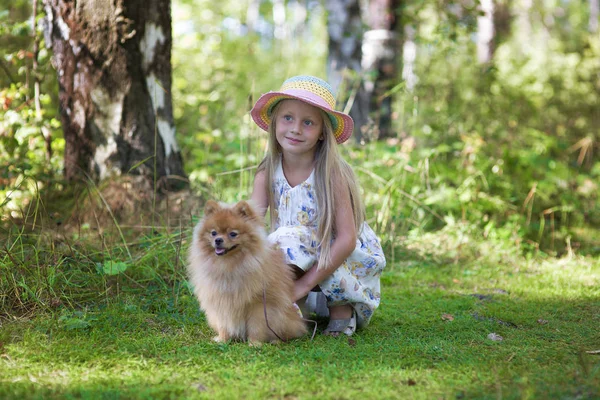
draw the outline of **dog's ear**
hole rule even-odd
[[[256,218],[256,214],[254,210],[251,205],[247,202],[242,200],[235,205],[234,210],[236,213],[246,219],[254,219]]]
[[[204,210],[204,216],[208,216],[219,210],[221,208],[219,204],[215,201],[213,200],[208,200],[205,205]]]

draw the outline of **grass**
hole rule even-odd
[[[559,259],[539,257],[527,259],[507,250],[505,258],[498,260],[499,246],[479,254],[472,246],[445,259],[446,247],[454,247],[451,231],[442,231],[437,235],[431,234],[407,239],[406,251],[394,255],[382,277],[382,302],[369,327],[356,333],[352,339],[316,336],[313,342],[307,337],[290,343],[253,348],[243,343],[216,344],[210,340],[213,335],[184,281],[182,263],[174,261],[179,253],[172,241],[179,235],[163,236],[164,246],[153,248],[160,239],[151,241],[150,250],[141,257],[133,244],[134,260],[131,268],[122,273],[118,292],[107,290],[74,307],[64,303],[42,309],[26,318],[4,318],[0,336],[0,398],[17,399],[79,398],[136,399],[204,398],[209,399],[248,398],[324,399],[387,398],[482,398],[486,399],[541,398],[585,399],[600,398],[600,356],[588,353],[600,348],[600,261],[574,255]],[[135,269],[164,271],[165,279],[152,275],[140,289],[143,274]],[[97,276],[99,287],[116,288],[116,276]],[[504,338],[501,342],[487,339],[492,332]]]
[[[382,277],[382,302],[370,325],[349,338],[308,337],[285,344],[250,347],[243,343],[216,344],[185,279],[185,253],[191,229],[201,211],[201,201],[184,196],[167,197],[166,204],[157,204],[131,195],[130,182],[110,182],[106,187],[90,188],[80,198],[63,191],[59,202],[46,191],[30,201],[19,219],[0,226],[0,295],[0,399],[104,398],[109,399],[233,398],[336,399],[374,398],[447,399],[587,399],[600,398],[600,355],[592,353],[600,348],[600,259],[567,245],[564,257],[551,257],[525,238],[518,220],[494,226],[495,220],[483,224],[477,220],[478,204],[470,202],[467,216],[459,219],[439,205],[427,206],[430,193],[410,191],[410,177],[395,178],[393,172],[369,167],[365,188],[372,224],[381,235],[389,263]],[[222,174],[209,186],[212,196],[228,200],[246,196],[247,192],[229,193],[227,188],[237,188],[238,175]],[[502,337],[501,341],[490,340],[491,333]],[[320,332],[327,321],[319,321]]]

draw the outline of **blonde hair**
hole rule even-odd
[[[335,234],[334,227],[335,227],[336,205],[339,205],[339,192],[335,189],[347,188],[349,192],[356,231],[359,234],[365,219],[365,211],[361,196],[359,183],[353,169],[342,157],[335,139],[331,122],[326,113],[321,110],[323,125],[323,140],[318,141],[315,156],[315,188],[319,213],[318,217],[318,235],[320,253],[318,263],[319,268],[323,268],[330,263],[331,244]],[[269,134],[267,154],[259,166],[257,172],[265,170],[265,181],[271,221],[271,230],[273,230],[276,218],[274,197],[272,190],[273,179],[281,154],[281,148],[275,136],[277,116],[282,100],[273,109],[268,130]]]

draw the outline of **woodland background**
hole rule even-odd
[[[356,2],[282,1],[218,2],[181,0],[172,3],[172,116],[189,185],[194,192],[227,201],[248,197],[253,171],[264,151],[264,135],[249,122],[247,111],[260,93],[277,88],[287,76],[306,73],[329,78],[338,89],[339,109],[350,109],[362,128],[356,132],[356,141],[343,148],[361,176],[370,215],[388,248],[405,236],[440,229],[458,223],[482,233],[510,236],[522,251],[559,255],[569,251],[599,255],[598,161],[594,151],[599,147],[599,43],[597,1],[453,1]],[[44,5],[32,16],[32,1],[4,1],[0,15],[1,53],[0,193],[3,225],[21,222],[41,194],[71,190],[73,179],[65,183],[65,140],[61,125],[56,69],[51,65],[52,50],[44,38]],[[119,174],[153,174],[151,155],[120,166]],[[389,36],[374,44],[363,38],[364,32],[383,32]],[[367,59],[377,53],[377,46],[386,47],[375,65]],[[98,175],[79,179],[98,183]],[[153,125],[146,130],[153,138]],[[139,96],[156,96],[148,91]]]
[[[7,328],[0,336],[0,347],[38,342],[34,326],[49,326],[81,338],[103,325],[102,307],[124,303],[114,314],[117,321],[131,309],[169,312],[191,320],[197,310],[184,277],[185,254],[190,232],[207,198],[231,202],[249,197],[255,167],[263,157],[267,136],[253,124],[247,113],[260,94],[278,88],[289,75],[310,74],[329,79],[338,91],[338,108],[352,113],[360,128],[341,150],[361,179],[369,222],[381,238],[390,266],[383,291],[399,311],[389,311],[374,323],[374,335],[386,336],[376,326],[396,329],[393,320],[415,296],[426,294],[435,305],[446,285],[478,286],[507,280],[545,292],[542,303],[511,303],[515,320],[550,306],[564,310],[564,341],[548,342],[549,349],[580,336],[568,330],[582,328],[580,343],[599,343],[597,307],[600,283],[600,189],[600,36],[597,0],[324,1],[308,0],[176,0],[128,1],[0,0],[0,318]],[[487,377],[492,389],[467,393],[494,397],[499,384],[514,378],[513,398],[555,390],[571,399],[597,395],[598,365],[578,356],[589,383],[585,387],[578,372],[547,376],[558,381],[576,375],[577,387],[551,386],[540,363],[540,376],[522,381],[505,371]],[[80,24],[80,36],[65,42],[59,14],[70,24]],[[56,55],[74,55],[76,68],[63,69]],[[416,347],[425,361],[438,362],[433,349]],[[143,49],[151,40],[163,46],[149,59]],[[106,38],[114,47],[88,46],[94,37]],[[415,285],[417,293],[395,294],[404,283]],[[564,355],[561,348],[546,358],[558,363]],[[68,92],[73,82],[94,82]],[[473,374],[497,369],[479,365]],[[431,279],[431,287],[419,286],[419,279]],[[144,18],[155,23],[156,32],[144,25]],[[408,327],[397,339],[411,335]],[[472,339],[461,351],[471,351]],[[34,318],[49,318],[48,325]],[[121,103],[108,102],[115,95]]]

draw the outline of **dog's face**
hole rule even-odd
[[[243,201],[230,208],[228,207],[223,207],[216,202],[211,200],[206,203],[204,214],[204,219],[198,236],[199,240],[199,244],[205,252],[211,252],[218,256],[230,256],[244,248],[256,243],[257,223],[260,223],[259,218],[249,204]]]

